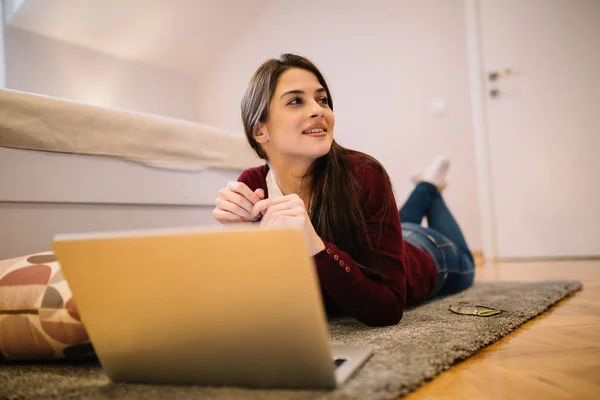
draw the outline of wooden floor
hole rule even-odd
[[[515,280],[527,281],[561,279],[581,280],[585,289],[565,299],[545,313],[530,321],[504,338],[457,365],[406,397],[403,400],[439,399],[600,399],[600,261],[552,261],[521,263],[506,263],[479,267],[477,279],[482,281]]]

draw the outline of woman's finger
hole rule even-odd
[[[256,189],[254,192],[257,196],[260,199],[258,200],[263,200],[265,197],[265,193],[263,189],[259,188],[260,189]]]
[[[239,194],[228,189],[222,189],[219,193],[220,197],[226,200],[239,206],[244,209],[250,214],[254,205],[245,197]]]
[[[264,211],[262,212],[261,225],[261,226],[265,226],[271,223],[276,210],[275,211],[275,206],[271,206]],[[288,203],[279,203],[285,205]],[[255,214],[251,214],[251,216],[255,216]]]
[[[255,204],[252,210],[252,214],[257,216],[260,212],[264,215],[267,209],[271,206],[278,203],[285,202],[289,201],[289,200],[286,195],[281,197],[269,198],[262,200],[261,200]]]
[[[301,207],[297,207],[278,210],[274,210],[271,206],[263,217],[261,221],[261,226],[268,226],[275,223],[282,218],[299,218],[304,216],[305,212]]]
[[[268,225],[271,221],[271,219],[273,214],[271,211],[270,213],[268,209],[266,211],[262,213],[262,217],[260,220],[260,226],[263,227]],[[255,214],[252,214],[252,216],[255,216]]]
[[[283,216],[278,216],[272,220],[268,226],[283,227],[287,226],[291,226],[299,228],[304,228],[304,220],[303,216],[299,216],[281,215]]]
[[[298,195],[292,194],[294,195],[289,195],[280,197],[270,198],[257,202],[254,206],[252,210],[252,215],[257,215],[262,212],[264,216],[266,210],[271,207],[277,204],[291,202],[295,202],[299,205],[302,205],[304,208],[304,203]]]
[[[242,182],[233,181],[228,183],[227,188],[228,189],[245,197],[249,201],[253,204],[255,204],[261,200],[246,184]]]
[[[274,215],[271,220],[273,225],[278,225],[286,221],[304,221],[305,219],[303,214],[292,212],[295,210],[290,210],[290,212],[281,212]]]
[[[239,216],[228,211],[223,210],[216,207],[213,211],[213,217],[218,221],[221,223],[228,223],[245,222],[247,221],[243,218]]]
[[[250,213],[246,210],[238,205],[234,203],[219,197],[216,201],[216,208],[232,213],[248,220],[252,219],[251,218]]]
[[[272,205],[268,207],[267,212],[276,213],[280,211],[293,209],[297,209],[303,211],[305,211],[304,207],[301,204],[301,203],[295,200],[291,200],[289,201],[280,203]]]

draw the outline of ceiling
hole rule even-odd
[[[65,42],[88,48],[117,57],[148,63],[187,75],[198,76],[224,49],[250,26],[255,18],[272,0],[76,0],[25,0],[9,21],[9,25]]]

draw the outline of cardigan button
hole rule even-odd
[[[350,267],[347,266],[345,269],[346,272],[350,272]]]
[[[338,255],[334,255],[334,258],[336,261],[339,260],[339,256]]]
[[[341,260],[339,264],[341,264],[339,265],[343,267],[344,266],[344,262],[342,261]]]
[[[326,250],[327,254],[331,255],[332,253],[331,249],[327,248],[329,249]]]

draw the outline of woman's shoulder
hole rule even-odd
[[[347,150],[346,156],[347,167],[352,171],[356,178],[360,180],[364,179],[368,181],[371,180],[368,178],[379,179],[384,179],[388,177],[384,167],[377,159],[370,155],[365,153],[353,150]]]
[[[263,188],[267,174],[269,170],[269,166],[267,164],[247,169],[242,172],[237,181],[244,183],[254,190],[258,188]]]
[[[376,159],[368,154],[355,151],[351,151],[346,154],[347,166],[353,173],[354,178],[360,187],[362,197],[362,201],[365,207],[373,212],[377,211],[384,205],[394,198],[393,190],[389,176],[382,164]]]

